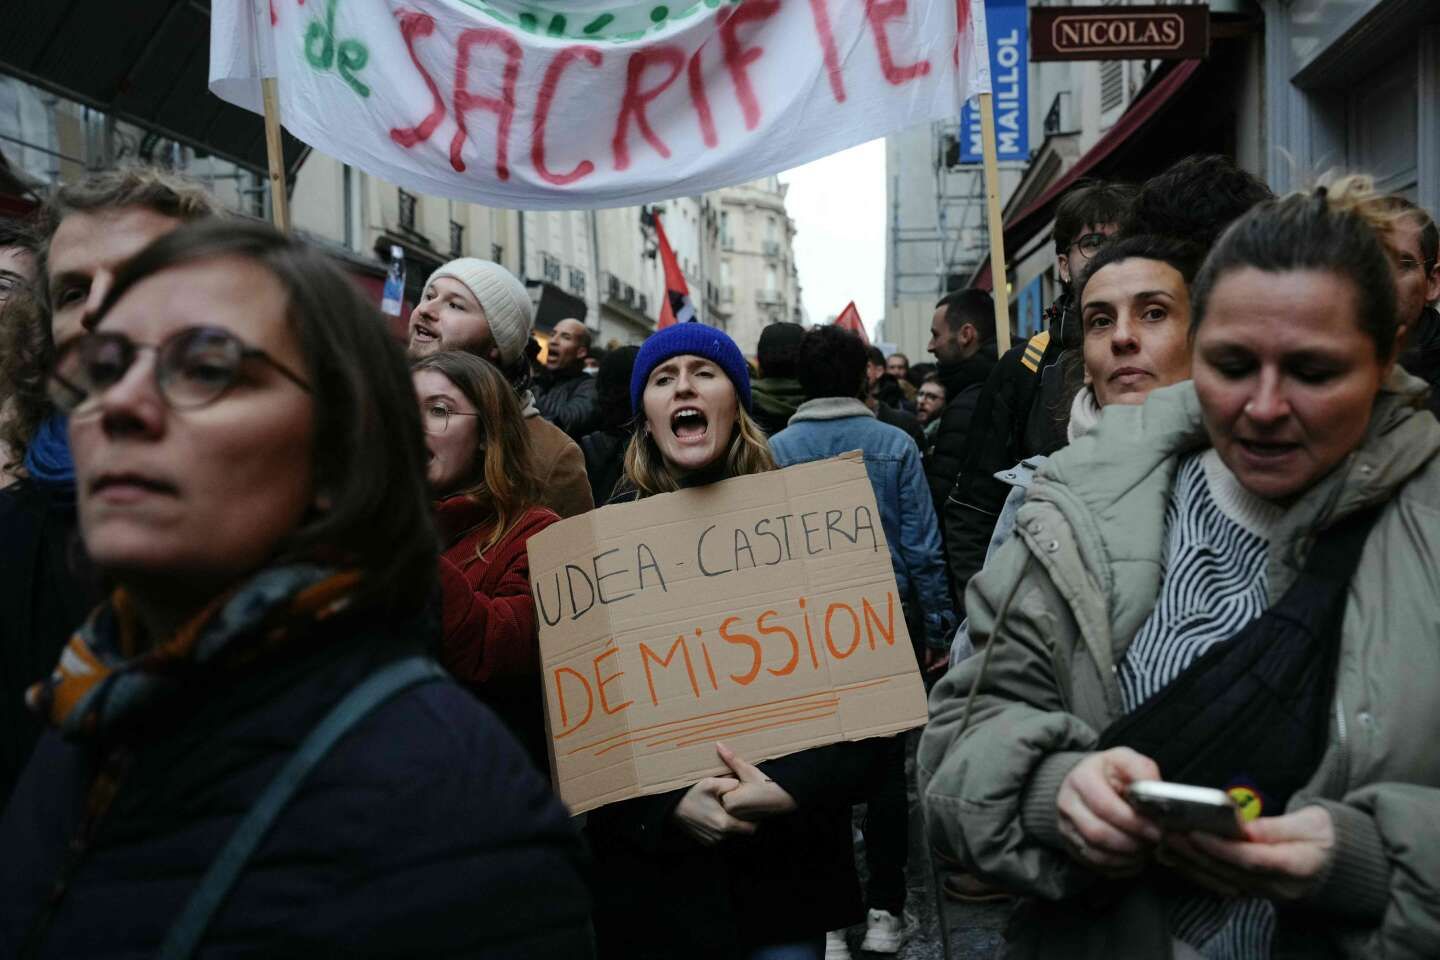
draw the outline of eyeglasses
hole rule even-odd
[[[1075,240],[1072,246],[1077,247],[1082,255],[1087,259],[1093,258],[1109,240],[1108,235],[1101,233],[1087,233]]]
[[[51,400],[65,412],[73,412],[123,380],[142,349],[156,351],[154,370],[156,387],[165,403],[172,409],[195,409],[214,403],[236,384],[245,359],[262,360],[307,393],[312,389],[305,380],[258,348],[249,346],[232,333],[221,328],[198,326],[179,330],[155,346],[138,344],[120,333],[93,332],[80,336],[62,347],[49,377],[48,387]]]
[[[1403,274],[1412,272],[1421,269],[1424,264],[1415,258],[1403,255],[1392,255],[1391,260],[1397,271]]]
[[[944,393],[925,391],[923,390],[918,392],[918,397],[929,400],[939,401],[944,399]]]
[[[440,403],[428,403],[421,405],[422,425],[426,434],[437,435],[444,433],[452,416],[479,417],[480,413],[469,413],[452,410]]]

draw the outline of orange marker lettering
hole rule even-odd
[[[602,708],[606,714],[613,715],[623,710],[632,704],[634,700],[628,700],[612,708],[609,704],[606,694],[606,685],[624,675],[624,671],[618,671],[602,679],[599,672],[600,661],[619,652],[612,637],[605,651],[593,658],[593,665]]]
[[[894,594],[887,591],[887,617],[886,624],[882,625],[878,614],[872,606],[867,598],[862,598],[862,609],[865,620],[865,625],[869,646],[872,651],[876,649],[875,634],[877,630],[885,640],[888,646],[893,646],[895,642],[894,609]]]
[[[731,674],[730,678],[741,686],[749,685],[758,675],[762,666],[763,651],[759,641],[755,638],[743,633],[730,633],[728,629],[730,625],[741,621],[740,617],[732,616],[721,623],[719,630],[722,639],[731,644],[750,646],[752,655],[752,662],[750,670],[743,674]]]
[[[825,643],[832,656],[839,660],[843,660],[854,653],[861,641],[861,620],[852,607],[839,601],[829,605],[824,616]],[[832,619],[838,609],[846,612],[852,620],[853,628],[853,639],[849,647],[842,653],[835,645],[831,629]]]
[[[683,634],[678,636],[665,658],[658,657],[643,641],[639,646],[643,668],[644,668],[652,704],[658,707],[658,697],[655,691],[653,673],[650,666],[652,660],[663,668],[668,668],[678,649],[682,654],[693,693],[698,700],[699,696],[698,683],[686,642],[686,638]]]
[[[555,683],[561,723],[561,731],[555,735],[555,739],[559,739],[570,734],[584,726],[590,718],[593,712],[594,698],[589,684],[585,677],[577,671],[569,667],[558,667],[553,672]],[[568,726],[568,714],[561,675],[567,673],[581,683],[587,695],[587,705],[584,717],[573,727]]]

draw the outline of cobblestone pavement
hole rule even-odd
[[[911,734],[906,766],[910,814],[907,912],[913,922],[910,934],[898,955],[898,960],[948,960],[940,934],[940,922],[925,856],[920,813],[914,785],[914,753],[918,735]],[[949,960],[989,960],[999,957],[1003,929],[1012,905],[1007,902],[995,904],[967,904],[946,900],[944,911],[950,946]],[[865,932],[863,924],[848,930],[847,937],[854,960],[877,960],[883,955],[861,952],[858,948]],[[857,808],[855,813],[857,862],[863,881],[865,872],[863,845],[858,832],[864,808]]]

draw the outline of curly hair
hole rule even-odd
[[[1210,154],[1188,156],[1142,184],[1120,229],[1122,235],[1150,234],[1183,238],[1207,250],[1214,245],[1225,228],[1258,204],[1273,198],[1274,194],[1264,182],[1241,168],[1228,156]]]
[[[52,362],[54,351],[45,312],[32,290],[20,290],[13,294],[0,312],[0,412],[0,445],[3,449],[4,462],[0,464],[0,471],[19,477],[30,440],[53,408],[46,391],[46,374]]]
[[[796,355],[796,368],[800,385],[807,399],[837,397],[857,399],[866,381],[867,369],[867,354],[876,348],[867,348],[857,335],[843,328],[828,324],[815,327],[805,333]]]

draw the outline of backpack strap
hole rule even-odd
[[[214,916],[258,846],[316,764],[327,755],[331,748],[365,716],[400,692],[418,684],[445,678],[448,674],[429,657],[411,656],[384,665],[352,689],[313,729],[257,799],[209,867],[199,885],[167,933],[157,957],[161,960],[183,960],[193,955]]]
[[[1042,359],[1049,346],[1051,335],[1047,329],[1038,333],[1031,337],[1027,343],[1025,350],[1021,357],[1021,364],[1032,373],[1038,373]]]

